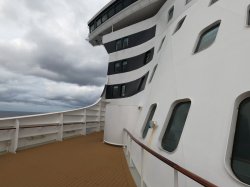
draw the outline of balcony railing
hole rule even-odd
[[[0,119],[0,152],[10,152],[15,153],[18,149],[22,149],[39,145],[47,143],[54,141],[61,141],[65,138],[80,135],[85,135],[92,132],[96,132],[101,130],[104,128],[105,120],[105,104],[101,99],[97,103],[91,106],[75,110],[55,113],[36,115],[20,117],[8,118]]]

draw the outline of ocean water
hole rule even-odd
[[[40,112],[28,112],[14,111],[0,111],[0,118],[13,117],[20,116],[33,115],[37,114],[41,114],[43,112],[38,113]]]

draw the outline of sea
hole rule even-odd
[[[42,112],[38,113],[40,112],[30,112],[16,111],[0,111],[0,118],[13,117],[22,116],[31,115],[42,114]]]

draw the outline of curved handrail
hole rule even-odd
[[[153,150],[148,147],[137,139],[126,129],[123,130],[130,136],[130,138],[145,150],[169,166],[186,176],[200,184],[206,187],[218,187],[205,179],[191,172],[175,163],[169,160]]]

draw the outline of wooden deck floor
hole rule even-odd
[[[20,151],[16,154],[6,154],[0,156],[0,186],[3,187],[135,187],[135,184],[130,173],[122,148],[110,146],[102,143],[103,133],[96,133],[89,135],[75,138],[30,149]]]

